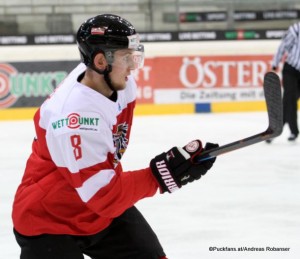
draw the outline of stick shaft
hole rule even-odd
[[[268,139],[272,138],[272,133],[267,131],[236,141],[233,142],[207,151],[205,151],[199,156],[197,160],[199,162],[218,156],[235,150],[249,146],[260,142]]]

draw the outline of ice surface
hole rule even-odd
[[[172,194],[157,195],[141,201],[136,204],[156,232],[167,254],[169,259],[233,259],[237,258],[270,259],[300,259],[300,143],[288,143],[287,138],[289,131],[286,125],[283,134],[271,144],[259,143],[218,157],[214,168],[198,182],[191,184]],[[125,170],[139,169],[147,166],[151,158],[175,145],[183,146],[192,139],[200,138],[204,142],[217,142],[222,145],[262,132],[267,128],[267,115],[263,111],[254,113],[230,113],[135,117],[131,140],[129,147],[123,159],[123,166]],[[0,159],[1,186],[0,191],[0,259],[19,259],[19,248],[15,242],[12,232],[11,207],[15,191],[21,179],[26,160],[31,150],[31,142],[34,136],[34,128],[31,121],[1,121],[0,126]],[[289,251],[282,252],[274,251],[208,251],[211,246],[219,249],[258,248],[274,247],[289,248]]]

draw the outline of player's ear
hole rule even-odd
[[[96,54],[95,58],[94,59],[94,65],[97,69],[102,70],[104,70],[106,68],[107,64],[106,58],[105,58],[104,54],[100,52],[101,53]]]

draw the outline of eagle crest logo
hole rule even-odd
[[[124,122],[124,123],[117,125],[116,130],[116,131],[113,135],[113,139],[116,150],[114,156],[114,164],[116,167],[125,152],[127,148],[128,144],[127,131],[128,133],[128,124]]]

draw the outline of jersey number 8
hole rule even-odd
[[[81,157],[82,159],[82,149],[80,145],[81,145],[81,139],[80,135],[73,135],[69,138],[71,139],[71,144],[73,148],[73,153],[74,155],[76,160],[80,159]]]

